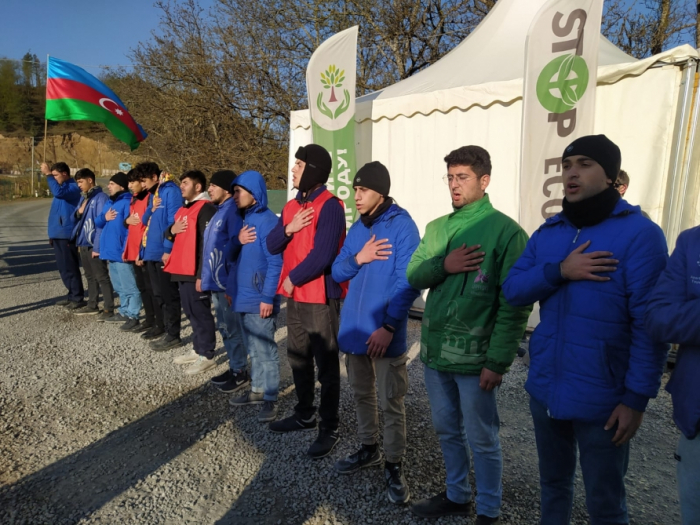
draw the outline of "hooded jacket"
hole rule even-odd
[[[174,223],[175,213],[182,207],[184,202],[180,188],[173,181],[169,181],[162,184],[158,190],[158,195],[161,200],[160,206],[152,213],[152,206],[154,195],[150,195],[147,209],[143,216],[142,221],[144,225],[148,227],[147,235],[147,242],[142,254],[141,259],[145,261],[161,261],[163,255],[167,250],[168,254],[172,248],[172,243],[166,243],[164,235],[169,226]]]
[[[359,220],[351,226],[340,253],[332,266],[332,277],[337,282],[349,281],[348,292],[343,305],[338,338],[340,350],[352,354],[367,354],[366,342],[372,333],[384,324],[392,326],[396,330],[384,357],[398,357],[407,351],[407,326],[408,310],[421,292],[408,283],[406,271],[412,255],[420,242],[418,229],[407,211],[393,204],[368,227]],[[387,238],[393,252],[386,261],[376,261],[359,266],[354,258],[374,234],[377,240]]]
[[[102,229],[96,227],[95,220],[102,213],[104,205],[109,201],[109,196],[98,186],[94,186],[87,197],[81,196],[80,200],[75,213],[79,210],[86,198],[88,202],[83,212],[82,216],[78,219],[73,231],[72,238],[76,239],[76,246],[81,247],[92,247],[95,253],[99,253],[100,240]]]
[[[665,237],[658,226],[641,215],[640,208],[620,199],[609,217],[596,225],[578,230],[561,212],[550,218],[533,234],[522,256],[513,267],[503,287],[506,298],[512,305],[523,306],[540,301],[540,321],[529,341],[530,367],[525,388],[534,399],[547,407],[550,417],[565,420],[580,420],[604,424],[619,403],[643,412],[649,399],[657,395],[667,351],[666,345],[653,342],[644,326],[644,315],[651,291],[666,264],[668,257]],[[608,251],[618,260],[617,271],[597,274],[611,279],[605,282],[587,280],[567,281],[561,277],[560,264],[572,251],[589,240],[591,244],[585,252]]]
[[[255,197],[256,203],[245,210],[238,211],[242,216],[243,225],[255,227],[256,238],[254,242],[241,246],[236,263],[236,278],[227,289],[227,294],[233,299],[232,308],[234,312],[260,314],[260,303],[273,304],[273,313],[279,312],[280,297],[276,292],[282,268],[282,255],[271,255],[267,247],[267,236],[277,223],[278,217],[267,206],[267,192],[264,179],[261,174],[255,171],[245,171],[237,177],[234,184],[244,188]]]
[[[131,194],[127,191],[123,191],[110,198],[108,202],[104,205],[102,213],[96,217],[95,223],[97,228],[102,228],[102,233],[100,239],[100,259],[113,262],[123,262],[122,257],[128,233],[128,229],[124,221],[129,217],[130,209]],[[117,212],[117,216],[111,221],[106,220],[105,215],[111,208]]]
[[[697,438],[700,433],[700,388],[697,383],[700,378],[700,324],[697,317],[700,312],[700,226],[681,232],[677,240],[676,247],[666,268],[659,279],[650,297],[646,313],[646,326],[654,340],[680,344],[674,369],[666,388],[671,394],[673,402],[673,417],[681,432],[689,439]]]
[[[51,204],[48,221],[48,235],[49,239],[71,239],[76,222],[75,213],[77,207],[80,200],[80,190],[76,182],[73,178],[69,178],[61,184],[56,181],[54,176],[48,175],[46,178],[49,188],[54,197]]]
[[[201,278],[202,291],[225,292],[229,273],[235,263],[226,258],[226,248],[233,237],[238,235],[242,224],[242,218],[239,213],[232,197],[217,206],[217,211],[209,222],[204,234],[203,262]]]

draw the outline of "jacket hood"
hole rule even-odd
[[[633,214],[631,213],[641,214],[641,207],[637,205],[632,205],[622,198],[617,203],[611,215],[612,216],[619,216]],[[571,224],[569,220],[565,216],[562,211],[547,219],[546,220],[543,225],[550,226],[562,222],[566,222],[567,224]]]
[[[116,195],[114,196],[110,196],[110,201],[114,203],[120,200],[128,199],[131,200],[132,196],[132,194],[127,190],[123,190]]]
[[[253,195],[257,203],[248,210],[246,212],[256,211],[267,208],[268,204],[267,191],[264,178],[258,171],[245,171],[236,178],[233,184],[244,188]]]

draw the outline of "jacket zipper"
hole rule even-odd
[[[460,294],[460,296],[463,296],[467,283],[468,279],[468,273],[465,273],[464,276],[463,285]]]
[[[363,299],[366,282],[366,271],[363,277],[361,290],[359,304],[363,304]],[[369,238],[371,238],[373,234],[373,226],[374,225],[370,226]]]
[[[580,227],[577,231],[576,235],[573,241],[573,243],[574,245],[577,241],[579,237],[581,231]]]

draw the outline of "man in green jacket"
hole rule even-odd
[[[487,151],[477,146],[465,146],[450,153],[445,159],[448,171],[444,178],[449,188],[454,211],[429,223],[424,236],[408,267],[408,282],[417,289],[430,289],[423,318],[420,352],[434,425],[440,441],[446,468],[446,491],[431,498],[416,502],[412,507],[414,514],[426,518],[469,514],[472,510],[472,493],[468,478],[470,467],[469,446],[473,451],[477,491],[476,503],[477,525],[499,523],[501,499],[502,456],[499,438],[499,420],[496,401],[498,387],[513,361],[532,307],[514,308],[507,303],[501,291],[501,285],[526,246],[528,236],[515,221],[493,208],[485,191],[490,182],[491,162]]]

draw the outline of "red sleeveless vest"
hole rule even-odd
[[[188,227],[185,231],[176,235],[170,257],[162,270],[173,274],[194,276],[196,272],[197,225],[197,219],[200,209],[209,201],[205,200],[198,200],[188,208],[183,206],[175,213],[175,222],[187,216]]]
[[[145,225],[141,221],[136,225],[128,225],[128,235],[123,255],[123,259],[126,261],[132,262],[136,260],[139,254]],[[137,213],[140,219],[142,218],[147,208],[149,199],[149,195],[148,192],[144,198],[131,204],[130,209],[130,215]]]
[[[299,210],[310,207],[314,208],[314,217],[312,223],[295,234],[285,250],[283,257],[283,266],[278,287],[277,293],[292,298],[298,302],[321,304],[325,304],[327,300],[325,281],[325,276],[321,275],[315,279],[301,286],[295,286],[292,297],[284,290],[283,283],[291,271],[303,261],[314,247],[314,239],[317,228],[317,222],[323,207],[328,201],[330,206],[339,205],[344,209],[343,203],[326,189],[314,201],[301,203],[295,199],[287,203],[282,211],[283,225],[288,225]],[[346,233],[344,229],[336,252],[339,253],[345,239]],[[344,298],[347,292],[347,282],[340,284],[342,291],[340,298]]]

